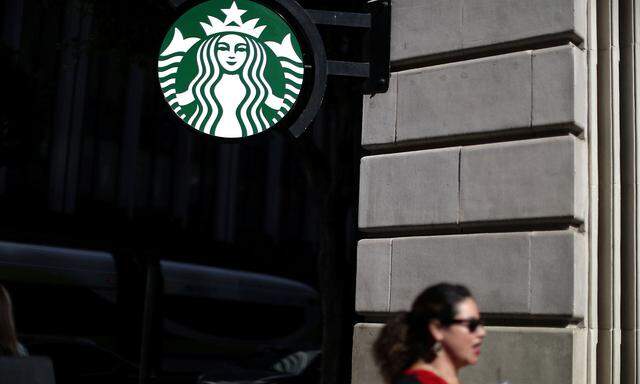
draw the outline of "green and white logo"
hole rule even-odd
[[[290,111],[298,96],[303,82],[304,68],[300,46],[291,28],[281,16],[262,5],[248,0],[213,0],[201,3],[188,11],[175,22],[162,43],[158,65],[158,74],[161,88],[166,100],[177,115],[193,128],[215,136],[231,138],[250,136],[272,127]]]

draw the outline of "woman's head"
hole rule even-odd
[[[249,46],[247,40],[243,37],[237,34],[229,34],[219,37],[215,46],[216,58],[224,70],[233,73],[237,72],[242,67],[246,60],[247,56],[247,51]]]
[[[479,325],[479,310],[468,289],[464,286],[443,283],[426,288],[415,300],[410,312],[403,313],[390,321],[382,331],[374,346],[374,355],[386,380],[390,382],[412,364],[419,360],[431,362],[440,354],[445,354],[457,369],[469,364],[475,364],[479,355],[480,345],[485,334],[483,327]]]
[[[0,355],[18,355],[18,343],[15,329],[12,305],[8,291],[0,284]]]
[[[480,352],[480,348],[485,332],[480,322],[480,315],[476,303],[472,298],[468,297],[457,304],[455,313],[451,319],[442,321],[440,320],[432,320],[429,324],[429,331],[433,339],[441,345],[444,352],[446,353],[456,369],[458,369],[470,364],[476,364]]]

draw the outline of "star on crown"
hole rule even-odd
[[[238,9],[235,0],[229,9],[220,9],[226,16],[225,20],[222,21],[212,16],[208,16],[209,23],[202,22],[200,23],[206,35],[208,36],[219,33],[226,32],[239,32],[258,38],[266,27],[265,25],[260,26],[256,26],[259,20],[257,17],[246,22],[243,22],[241,17],[247,10]]]

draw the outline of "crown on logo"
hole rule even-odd
[[[241,17],[247,10],[238,9],[235,0],[229,9],[220,9],[226,16],[224,22],[212,16],[208,16],[209,24],[202,22],[200,23],[206,35],[209,36],[217,33],[226,32],[239,32],[258,38],[266,27],[264,25],[256,27],[259,20],[258,18],[252,19],[246,22],[243,22]]]

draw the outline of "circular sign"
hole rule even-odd
[[[291,110],[300,93],[304,77],[304,67],[300,45],[290,25],[279,15],[261,4],[247,0],[212,0],[200,4],[187,11],[172,25],[162,44],[158,61],[158,73],[161,89],[166,100],[172,109],[185,123],[202,132],[219,137],[236,138],[257,134],[274,126]]]

